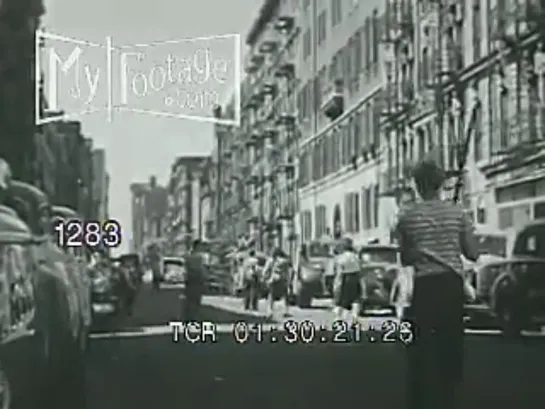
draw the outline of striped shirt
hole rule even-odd
[[[425,249],[433,252],[457,271],[462,272],[463,270],[461,255],[471,260],[476,260],[478,256],[477,248],[473,232],[473,225],[462,208],[450,202],[439,200],[431,200],[413,204],[407,207],[400,215],[397,229],[400,241],[402,264],[415,267],[415,276],[427,275],[448,272],[447,268],[435,262],[422,257],[415,249]]]

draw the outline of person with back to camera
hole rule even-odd
[[[414,343],[408,347],[408,384],[407,409],[445,409],[458,407],[459,389],[462,383],[463,369],[463,307],[465,297],[475,297],[472,288],[463,279],[461,255],[475,262],[479,256],[471,222],[462,208],[454,203],[441,200],[440,196],[445,177],[444,171],[434,162],[427,160],[417,165],[412,173],[421,201],[404,209],[398,220],[398,231],[402,265],[414,267],[414,279],[411,306],[407,309],[406,317],[413,327]]]
[[[258,269],[258,260],[256,256],[256,252],[254,249],[250,249],[246,258],[243,264],[243,290],[244,308],[247,310],[251,309],[255,311],[258,307],[259,295],[258,295],[260,280]]]
[[[334,261],[334,266],[335,274],[334,283],[335,303],[334,312],[337,319],[344,319],[344,310],[351,309],[351,319],[355,324],[359,319],[359,315],[361,311],[361,299],[363,295],[363,288],[360,259],[354,248],[352,239],[345,237],[342,241],[340,250]]]
[[[198,319],[205,283],[203,258],[201,252],[201,241],[197,239],[192,242],[191,251],[186,257],[186,270],[184,296],[184,309],[183,313],[185,321],[193,321]]]
[[[274,303],[277,301],[283,301],[284,305],[283,317],[289,317],[288,287],[291,280],[292,267],[287,254],[286,254],[279,248],[275,248],[272,253],[271,257],[266,262],[263,272],[263,279],[268,290],[267,297],[268,317],[273,317],[274,313]]]

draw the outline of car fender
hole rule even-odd
[[[514,287],[516,284],[516,280],[510,272],[505,272],[498,275],[495,279],[491,286],[489,296],[490,301],[491,299],[490,305],[491,309],[495,311],[498,306],[498,301],[500,296],[503,292],[505,287],[509,289]]]

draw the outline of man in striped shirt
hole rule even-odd
[[[414,176],[416,188],[422,200],[406,207],[400,215],[397,230],[400,243],[401,259],[403,266],[413,266],[415,277],[413,287],[412,302],[406,318],[414,324],[415,343],[408,348],[409,389],[408,409],[421,409],[452,408],[457,400],[457,393],[462,381],[463,363],[463,320],[464,288],[461,255],[474,262],[478,257],[477,245],[473,233],[473,227],[463,208],[451,202],[441,200],[440,195],[445,178],[444,171],[431,161],[424,161],[414,168]]]

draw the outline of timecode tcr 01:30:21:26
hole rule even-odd
[[[119,247],[122,241],[122,235],[121,226],[119,222],[115,220],[107,220],[103,222],[95,221],[69,220],[58,220],[53,227],[56,242],[59,247],[97,247],[114,248]]]

